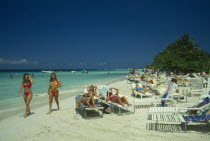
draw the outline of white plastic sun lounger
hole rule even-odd
[[[153,93],[145,92],[147,93],[143,94],[135,90],[135,86],[136,88],[135,84],[131,84],[132,86],[132,93],[133,93],[135,97],[140,96],[141,100],[143,97],[154,97],[155,94]]]
[[[139,99],[135,98],[134,97],[133,102],[136,107],[140,106],[140,107],[144,105],[150,106],[154,106],[156,107],[157,105],[161,105],[161,102],[165,101],[163,102],[168,105],[175,106],[177,102],[171,97],[171,93],[173,89],[174,85],[174,83],[170,83],[168,86],[168,88],[167,88],[164,96],[160,98],[161,97],[157,98],[159,97],[153,98],[145,98]]]
[[[106,101],[106,97],[108,89],[109,88],[105,85],[100,85],[102,86],[97,86],[99,92],[99,96],[101,100],[102,98],[101,102],[106,104],[109,105],[113,112],[115,112],[115,107],[118,108],[119,113],[118,114],[118,115],[122,115],[122,110],[128,111],[125,113],[129,113],[128,112],[132,114],[136,113],[135,112],[135,108],[133,104],[127,105],[128,104],[124,104],[124,106],[120,105],[120,104],[109,101]],[[127,98],[129,97],[125,96],[127,100],[129,99]],[[124,95],[118,95],[121,97]]]
[[[202,106],[198,108],[194,108],[188,107],[190,108],[185,108],[167,107],[150,107],[147,114],[147,120],[152,121],[156,121],[156,123],[154,127],[150,126],[153,124],[147,124],[147,129],[153,129],[157,130],[158,126],[158,122],[165,122],[163,123],[171,122],[175,122],[175,123],[179,122],[184,122],[185,124],[185,132],[187,128],[186,126],[186,122],[183,117],[186,116],[184,117],[191,115],[186,111],[193,110],[198,111],[196,115],[201,115],[205,110],[209,110],[210,106],[210,103],[207,104]],[[205,100],[203,101],[199,101],[199,103],[206,102]],[[198,104],[193,105],[194,106]],[[208,99],[207,100],[208,102]]]

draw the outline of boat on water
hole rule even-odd
[[[71,71],[72,73],[76,73],[78,71]]]
[[[58,72],[64,72],[61,70],[57,70],[59,71],[55,71]]]
[[[40,72],[46,73],[50,73],[55,72],[50,70],[48,71],[43,70],[43,71]]]
[[[82,70],[82,73],[88,73],[88,71],[86,70]]]

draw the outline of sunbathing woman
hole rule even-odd
[[[25,113],[23,117],[26,118],[31,112],[30,113],[30,109],[29,105],[33,95],[32,94],[31,87],[34,82],[33,81],[28,73],[25,73],[23,76],[23,80],[20,88],[17,95],[18,96],[24,87],[24,99],[26,106],[26,108]]]
[[[92,92],[93,90],[93,96],[98,97],[97,88],[96,86],[92,85],[91,85],[87,87],[87,91],[86,89],[84,93],[86,93],[91,90]]]
[[[48,89],[49,101],[49,112],[46,114],[50,114],[52,111],[52,106],[53,96],[55,100],[57,105],[58,110],[60,110],[58,98],[59,94],[58,88],[63,86],[61,84],[60,82],[57,78],[55,73],[51,73],[50,78],[50,84]]]
[[[76,108],[79,108],[80,103],[82,103],[89,106],[90,108],[95,107],[97,107],[95,105],[95,101],[94,96],[97,97],[98,97],[98,95],[97,90],[96,92],[97,87],[95,87],[92,85],[90,86],[88,86],[87,90],[84,91],[83,98],[80,99],[76,104]]]
[[[141,92],[139,93],[145,94],[145,92],[152,92],[143,85],[136,82],[135,85],[137,86],[134,88],[137,92]]]
[[[146,81],[147,79],[145,75],[142,75],[141,77],[141,81]]]
[[[109,100],[112,102],[117,103],[121,105],[127,104],[130,105],[127,100],[124,96],[122,97],[118,96],[119,92],[119,89],[115,88],[111,88],[108,90],[111,90],[107,92],[107,96],[106,100],[108,101]],[[116,92],[116,94],[113,94],[113,90],[117,91]]]

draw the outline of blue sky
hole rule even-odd
[[[209,39],[210,35],[210,31],[209,27],[210,23],[210,0],[82,0],[18,0],[12,1],[10,0],[0,1],[0,69],[34,69],[61,68],[65,69],[82,68],[119,68],[142,67],[151,63],[154,56],[165,48],[169,44],[176,40],[176,37],[180,36],[184,33],[190,33],[191,37],[195,39],[200,45],[199,47],[210,53],[210,44]]]

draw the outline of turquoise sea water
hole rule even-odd
[[[23,91],[22,91],[20,96],[16,98],[16,95],[21,85],[22,79],[22,75],[25,73],[34,74],[34,78],[31,78],[34,80],[34,84],[32,86],[33,98],[31,102],[31,105],[35,104],[44,103],[48,103],[48,98],[47,91],[49,86],[49,82],[50,74],[48,73],[44,73],[40,71],[21,71],[23,72],[17,71],[19,72],[0,72],[0,113],[3,112],[10,111],[14,111],[21,108],[24,108],[24,103],[22,95],[23,95]],[[113,70],[89,70],[89,74],[82,73],[81,70],[78,70],[77,73],[73,73],[70,71],[56,72],[58,78],[62,84],[62,86],[59,90],[61,99],[62,98],[69,97],[81,92],[85,89],[87,85],[91,85],[91,84],[95,85],[100,84],[108,84],[121,80],[125,80],[128,73],[128,69],[117,69]],[[10,74],[12,74],[14,78],[10,78]]]

